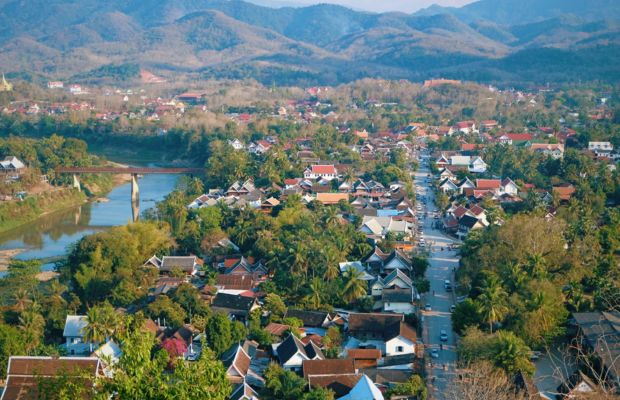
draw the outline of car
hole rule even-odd
[[[429,304],[431,303],[427,303],[426,305],[425,303],[424,310],[427,311],[431,311],[432,309],[431,305]]]
[[[440,340],[443,342],[447,342],[448,340],[448,336],[446,330],[441,330],[440,333]]]
[[[439,349],[437,348],[432,348],[431,351],[431,357],[434,358],[439,358]]]
[[[445,279],[447,280],[444,280],[444,288],[446,288],[450,286],[451,286],[451,281],[449,279]]]
[[[450,307],[450,312],[453,313],[456,309],[456,305],[454,304],[453,303]]]

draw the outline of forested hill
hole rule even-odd
[[[196,77],[234,78],[254,77],[264,82],[307,84],[314,83],[333,84],[369,76],[418,80],[439,76],[494,82],[535,82],[586,80],[618,81],[620,33],[620,4],[612,0],[577,1],[533,0],[482,0],[459,9],[432,7],[412,15],[400,13],[372,14],[327,4],[298,8],[287,7],[274,9],[238,0],[82,0],[78,3],[68,0],[31,0],[26,8],[20,0],[0,0],[0,69],[10,78],[91,80],[124,65],[137,65],[168,77],[184,74]],[[528,68],[533,62],[539,66],[536,75]]]

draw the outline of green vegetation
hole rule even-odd
[[[0,232],[4,232],[33,221],[40,217],[41,215],[51,213],[79,205],[86,201],[85,194],[73,189],[63,189],[28,197],[23,201],[18,201],[4,202],[0,203]]]

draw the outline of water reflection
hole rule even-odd
[[[130,184],[128,183],[114,189],[108,196],[109,201],[98,203],[89,203],[82,206],[45,216],[36,221],[0,235],[0,250],[13,249],[26,249],[16,258],[23,259],[57,257],[65,254],[67,246],[77,241],[85,235],[104,230],[112,226],[122,225],[132,221],[132,209]],[[140,181],[141,200],[139,208],[143,211],[154,206],[155,202],[160,200],[174,188],[178,179],[177,175],[145,175]]]

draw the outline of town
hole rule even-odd
[[[78,85],[49,82],[42,90],[52,101],[34,101],[3,77],[1,89],[13,98],[1,107],[0,170],[0,222],[10,224],[24,207],[31,207],[33,219],[54,192],[79,194],[58,168],[105,165],[106,158],[89,154],[87,146],[130,140],[146,152],[164,146],[170,165],[200,165],[205,175],[180,177],[177,188],[141,214],[140,221],[82,236],[43,280],[37,260],[10,259],[0,286],[3,308],[0,368],[5,376],[2,400],[22,399],[22,393],[83,398],[340,399],[463,399],[484,391],[496,399],[614,398],[620,390],[617,367],[620,232],[617,111],[606,92],[582,91],[590,96],[585,105],[557,106],[568,94],[560,89],[512,90],[450,80],[434,80],[419,84],[376,80],[339,86],[273,91],[251,82],[247,89],[271,99],[259,103],[223,94],[220,88],[194,88],[163,97],[149,95],[166,81],[143,70],[143,89],[86,89]],[[82,202],[110,179],[85,176],[87,190],[75,199]],[[473,96],[493,104],[473,110],[467,106]],[[131,125],[137,133],[120,133]]]

